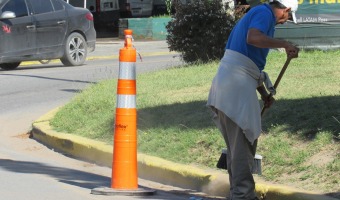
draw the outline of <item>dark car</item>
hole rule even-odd
[[[39,61],[55,59],[60,59],[63,64],[67,66],[75,66],[82,65],[85,61],[88,53],[94,51],[96,39],[96,32],[94,28],[93,16],[88,9],[74,7],[62,0],[0,0],[0,68],[7,70],[11,70],[17,68],[22,61]]]

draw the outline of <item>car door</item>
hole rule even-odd
[[[57,0],[29,0],[32,8],[32,15],[34,23],[36,28],[37,40],[37,53],[41,55],[46,55],[42,59],[50,58],[54,57],[55,55],[62,51],[62,46],[66,35],[67,27],[67,17],[65,9],[63,5]]]
[[[15,14],[15,18],[8,18],[0,20],[0,52],[1,62],[18,61],[23,57],[29,57],[35,54],[35,39],[36,41],[35,29],[33,25],[32,17],[29,15],[29,11],[25,0],[10,0],[1,7],[0,15],[3,16],[4,12],[11,12]]]

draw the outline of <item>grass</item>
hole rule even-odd
[[[167,14],[158,14],[160,15],[155,15],[151,17],[153,18],[171,18],[171,15]]]
[[[300,188],[330,193],[340,198],[340,150],[339,146],[340,118],[340,62],[339,51],[315,52],[301,52],[300,57],[292,61],[280,83],[276,97],[276,102],[273,107],[266,111],[263,121],[263,133],[259,140],[257,153],[263,155],[263,178],[275,182],[293,185]],[[218,66],[218,61],[207,64],[174,68],[167,70],[137,75],[138,139],[138,151],[176,162],[214,168],[224,145],[221,135],[213,123],[209,109],[205,106],[210,85]],[[112,144],[116,90],[116,80],[107,80],[88,87],[60,110],[51,122],[54,129],[106,142]],[[266,69],[274,83],[285,60],[285,55],[274,50],[269,55]]]

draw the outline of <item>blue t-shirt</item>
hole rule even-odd
[[[247,34],[249,29],[253,28],[257,29],[269,37],[273,37],[274,35],[276,20],[275,16],[271,8],[268,4],[264,4],[255,7],[249,10],[248,13],[243,16],[233,29],[229,37],[226,47],[228,49],[236,51],[250,58],[258,67],[261,71],[264,69],[266,62],[266,58],[269,52],[269,48],[259,48],[249,44],[247,44]]]

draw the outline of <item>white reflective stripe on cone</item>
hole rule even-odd
[[[118,108],[136,108],[136,95],[117,95],[117,99],[116,106]]]
[[[119,67],[119,78],[122,79],[135,80],[136,78],[135,62],[120,62]]]

